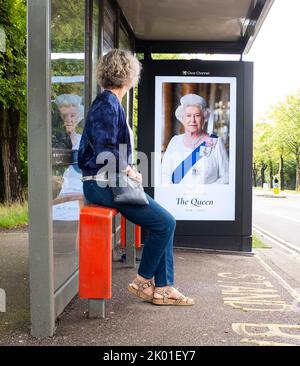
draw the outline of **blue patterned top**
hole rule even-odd
[[[96,175],[100,169],[106,165],[102,158],[103,163],[96,162],[98,154],[106,152],[111,153],[115,156],[116,162],[116,171],[125,169],[131,162],[131,154],[130,135],[126,121],[125,112],[116,95],[109,90],[105,90],[97,96],[93,102],[86,117],[85,125],[79,148],[78,157],[78,164],[84,176]],[[124,149],[120,148],[119,144],[126,144]]]

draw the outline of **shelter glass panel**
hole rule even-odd
[[[51,83],[52,131],[52,163],[53,185],[53,204],[52,208],[53,222],[54,276],[54,286],[56,290],[64,284],[78,269],[78,227],[79,213],[83,200],[81,173],[77,164],[77,151],[79,146],[83,125],[84,109],[85,44],[85,0],[51,0],[52,11],[51,18],[51,64],[52,78]]]

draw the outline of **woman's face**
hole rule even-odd
[[[192,133],[201,133],[204,123],[204,121],[202,113],[199,107],[197,106],[186,106],[184,110],[183,119],[183,124],[185,128],[185,132]]]
[[[70,106],[64,106],[60,108],[59,109],[60,113],[64,123],[65,128],[67,133],[73,132],[75,130],[75,126],[79,123],[79,115],[77,107],[72,105],[68,105]]]

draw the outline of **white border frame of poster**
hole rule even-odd
[[[193,221],[235,221],[236,217],[235,208],[235,198],[236,184],[235,180],[236,168],[236,121],[237,99],[237,81],[236,77],[202,77],[172,76],[155,76],[155,139],[154,144],[155,148],[154,171],[154,199],[173,214],[176,220]],[[199,83],[230,84],[230,128],[229,151],[229,184],[199,184],[193,192],[189,192],[186,187],[177,185],[165,187],[161,187],[161,156],[162,134],[162,89],[163,83]]]

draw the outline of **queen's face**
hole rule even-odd
[[[187,133],[196,134],[201,134],[204,123],[204,119],[201,111],[199,107],[197,106],[186,106],[184,110],[183,119],[183,124],[185,128],[185,132]]]
[[[62,106],[59,110],[64,123],[65,128],[68,133],[74,131],[75,127],[79,122],[79,115],[77,107],[72,105],[67,105],[69,106]]]

